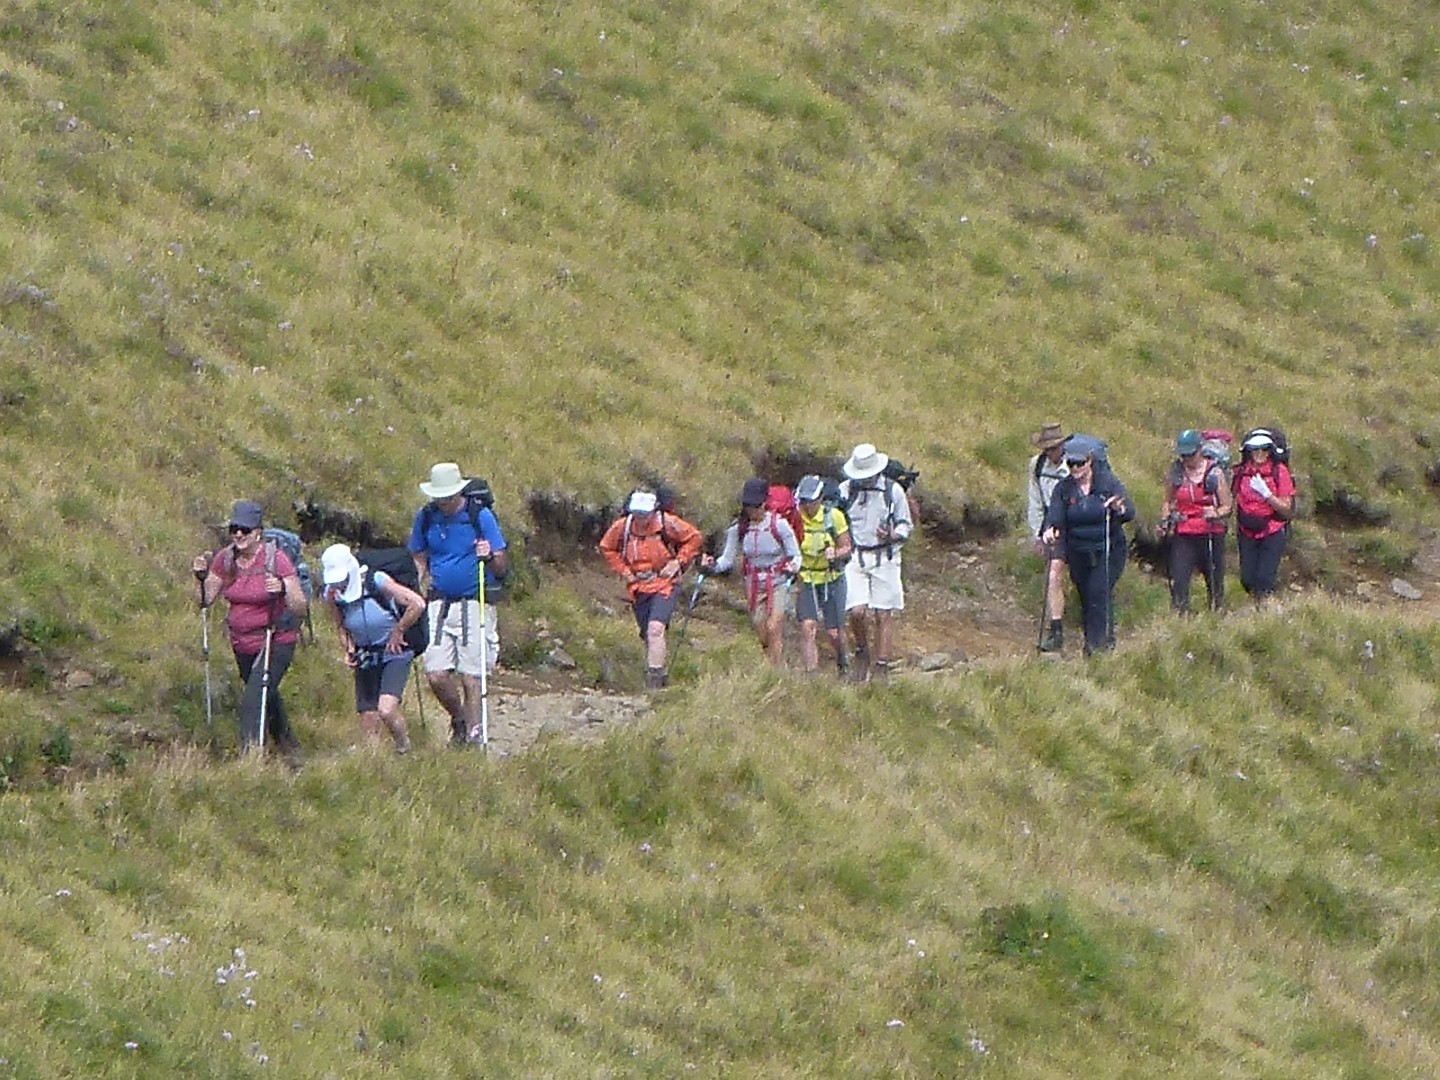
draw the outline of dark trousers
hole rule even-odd
[[[1261,539],[1253,539],[1240,532],[1238,539],[1241,583],[1246,592],[1256,598],[1271,596],[1276,590],[1279,566],[1286,544],[1288,530],[1283,530]]]
[[[1111,542],[1109,565],[1105,563],[1103,549],[1067,551],[1067,558],[1070,576],[1079,594],[1085,639],[1085,654],[1112,648],[1115,642],[1114,635],[1113,588],[1123,572],[1127,558],[1126,542],[1123,537]]]
[[[265,721],[267,739],[283,752],[295,748],[296,742],[279,694],[279,686],[293,658],[296,645],[291,643],[284,645],[273,644],[270,651],[269,680]],[[240,675],[245,684],[240,705],[240,748],[243,753],[259,742],[261,690],[264,679],[263,653],[252,655],[234,654]]]
[[[1170,539],[1169,563],[1171,606],[1174,611],[1184,613],[1190,610],[1190,593],[1192,576],[1197,569],[1203,572],[1211,610],[1219,610],[1223,607],[1224,589],[1225,535],[1206,536],[1172,535]]]

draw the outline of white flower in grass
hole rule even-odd
[[[897,1018],[893,1018],[886,1022],[886,1027],[891,1029],[902,1028],[906,1025],[903,1020]]]
[[[978,1056],[982,1056],[988,1054],[988,1048],[983,1040],[977,1037],[972,1037],[969,1041],[969,1047],[972,1052]]]
[[[139,1044],[135,1041],[126,1041],[123,1047],[128,1051],[133,1051],[138,1049]]]

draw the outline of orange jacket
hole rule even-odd
[[[656,512],[651,514],[622,516],[609,527],[599,543],[599,550],[612,570],[626,578],[630,599],[647,593],[670,595],[678,581],[678,575],[674,578],[660,577],[660,570],[672,559],[678,560],[682,571],[700,554],[704,538],[697,528],[675,515]]]

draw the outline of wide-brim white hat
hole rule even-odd
[[[434,500],[444,500],[457,494],[468,484],[468,479],[463,476],[458,464],[447,462],[435,464],[432,468],[429,482],[423,482],[418,485],[422,493],[428,498]]]
[[[326,587],[344,585],[338,594],[338,599],[346,603],[352,603],[360,598],[362,587],[362,569],[357,559],[345,544],[333,544],[322,553],[322,581]]]
[[[844,474],[851,479],[862,480],[876,476],[884,471],[889,462],[888,456],[877,451],[873,444],[859,444],[854,449],[851,456],[842,467]]]

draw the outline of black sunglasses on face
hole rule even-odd
[[[230,535],[248,535],[256,531],[256,528],[243,526],[231,523],[228,528]]]
[[[1081,459],[1067,459],[1066,462],[1070,468],[1078,468],[1086,465],[1090,462],[1088,458]]]

